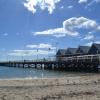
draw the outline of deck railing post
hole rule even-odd
[[[91,63],[93,60],[93,56],[91,56]]]
[[[77,60],[78,63],[78,57],[76,58]]]
[[[98,54],[99,62],[100,64],[100,54]]]

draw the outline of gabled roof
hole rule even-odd
[[[93,44],[100,52],[100,44],[94,43]]]
[[[66,50],[66,54],[75,54],[77,49],[78,48],[69,48]]]
[[[59,49],[56,54],[57,55],[65,55],[66,51],[66,49]]]
[[[77,53],[88,53],[88,52],[90,48],[89,46],[79,46],[76,52]]]
[[[94,43],[93,43],[89,51],[87,52],[90,54],[95,54],[99,53],[100,55],[100,44]]]

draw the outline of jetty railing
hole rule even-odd
[[[81,61],[87,61],[88,60],[92,62],[93,61],[98,60],[100,63],[100,54],[95,54],[97,55],[81,55],[68,57],[64,56],[59,56],[58,59],[60,59],[62,61],[67,61],[65,62],[70,61],[78,61],[76,62]]]
[[[60,56],[59,58],[61,59],[59,59],[56,57],[55,57],[52,59],[35,60],[21,60],[17,61],[19,60],[13,61],[6,61],[0,62],[0,66],[16,67],[27,68],[32,68],[47,69],[52,69],[61,70],[65,70],[69,71],[67,70],[73,71],[77,71],[75,70],[82,71],[92,71],[90,70],[94,71],[98,71],[96,70],[100,69],[100,54],[95,54],[97,55],[81,55],[68,57],[64,56]]]

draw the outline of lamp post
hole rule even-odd
[[[24,53],[22,53],[21,56],[22,61],[24,61]]]
[[[38,60],[38,48],[37,50],[37,62]]]
[[[48,60],[49,58],[49,53],[51,49],[52,48],[48,48]]]
[[[56,42],[56,54],[57,52],[58,46],[58,42]]]
[[[97,54],[98,56],[99,52],[97,49]]]
[[[100,63],[100,55],[98,50],[97,49],[97,55]]]
[[[23,62],[23,53],[21,57],[22,59]]]

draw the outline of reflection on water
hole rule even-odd
[[[86,73],[78,73],[76,72],[77,73],[73,72],[66,72],[56,71],[50,70],[52,71],[46,70],[39,70],[32,68],[31,69],[25,68],[17,68],[11,67],[13,68],[9,67],[4,67],[0,66],[0,79],[4,79],[17,78],[46,78],[61,77],[76,76],[80,75],[78,76],[82,75],[86,75]]]

